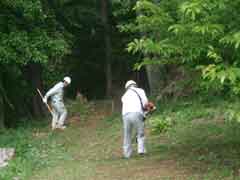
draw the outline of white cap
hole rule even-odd
[[[128,80],[130,81],[127,81],[125,85],[125,89],[126,89],[131,85],[136,85],[138,84],[134,81],[132,80]]]
[[[64,77],[64,79],[63,80],[69,84],[71,83],[71,78],[69,77]]]

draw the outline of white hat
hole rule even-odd
[[[69,84],[71,83],[71,78],[69,77],[64,77],[64,79],[63,80]]]
[[[134,81],[132,80],[128,80],[130,81],[127,81],[125,85],[125,89],[126,89],[131,85],[136,85],[138,84]]]

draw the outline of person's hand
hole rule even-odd
[[[47,98],[43,98],[43,103],[47,104]]]

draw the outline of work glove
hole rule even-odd
[[[46,105],[47,103],[47,98],[45,97],[44,96],[43,101]]]

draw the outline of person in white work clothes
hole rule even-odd
[[[126,91],[122,97],[121,99],[122,103],[122,109],[123,129],[123,133],[124,137],[123,142],[123,154],[125,158],[130,158],[130,157],[132,153],[131,140],[132,132],[133,128],[135,128],[137,132],[138,154],[142,155],[146,153],[146,150],[144,144],[144,138],[145,140],[144,131],[144,118],[145,114],[144,110],[144,106],[146,106],[148,102],[148,99],[143,89],[137,87],[137,83],[132,80],[130,80],[126,82],[125,87]]]
[[[71,84],[71,78],[69,77],[65,77],[62,81],[58,83],[52,88],[47,92],[43,99],[43,102],[46,103],[48,102],[48,98],[51,97],[52,116],[52,130],[57,129],[55,128],[61,129],[65,129],[66,127],[64,124],[67,117],[67,111],[64,104],[63,100],[64,92],[64,88]]]

